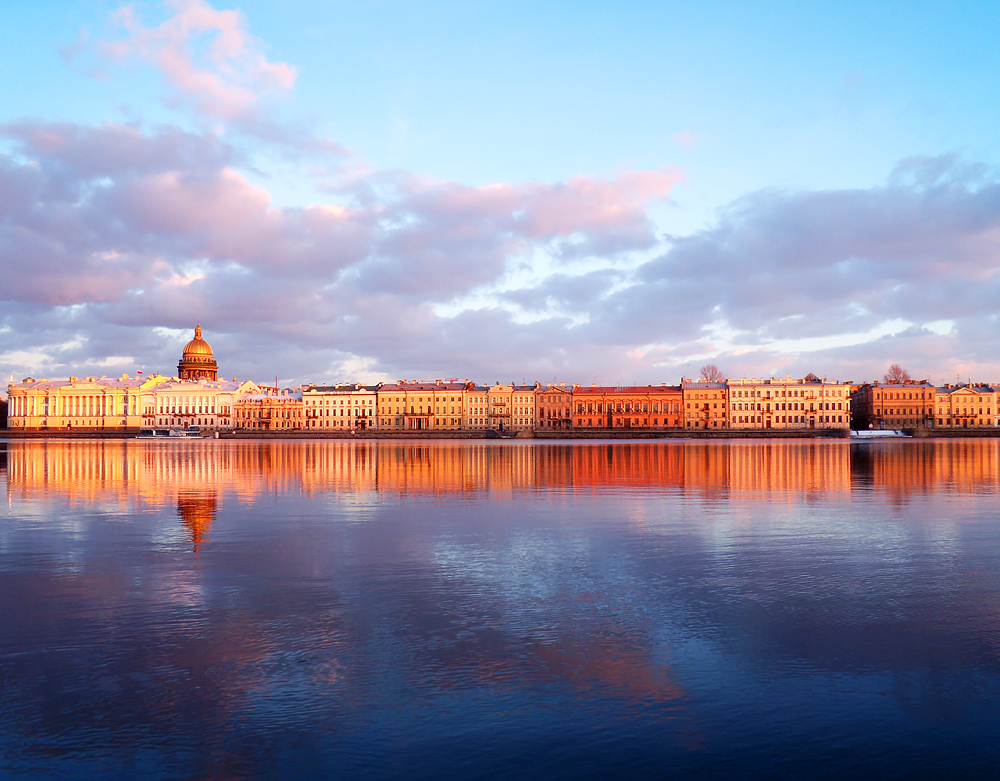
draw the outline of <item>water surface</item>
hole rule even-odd
[[[994,441],[525,443],[52,441],[0,443],[0,477],[7,500],[0,531],[0,774],[147,778],[326,775],[507,777],[529,773],[551,777],[837,777],[862,774],[893,778],[993,775],[1000,756],[1000,450]]]

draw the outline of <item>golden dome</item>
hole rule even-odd
[[[195,330],[194,337],[184,348],[181,360],[178,365],[178,378],[186,380],[195,380],[200,379],[217,380],[217,373],[218,367],[211,346],[202,337],[202,331],[199,323]]]
[[[183,356],[193,356],[198,355],[213,356],[213,352],[209,343],[202,338],[202,331],[200,324],[196,326],[194,338],[188,342],[183,351]]]

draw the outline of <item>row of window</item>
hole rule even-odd
[[[771,391],[751,390],[730,390],[730,398],[785,398],[792,397],[813,399],[827,397],[843,397],[847,395],[847,388],[835,388],[831,389],[810,390],[800,389],[784,389]]]
[[[656,413],[661,412],[661,402],[653,402],[650,408],[649,402],[608,402],[607,407],[607,412],[630,413],[647,413],[651,412]],[[588,414],[601,413],[605,411],[605,404],[601,402],[577,402],[577,414]],[[662,412],[680,413],[680,402],[674,402],[671,409],[670,403],[662,402]]]

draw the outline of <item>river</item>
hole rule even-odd
[[[286,777],[510,777],[909,778],[993,776],[1000,758],[1000,446],[994,440],[620,442],[66,441],[0,441],[0,483],[7,498],[0,533],[0,775],[89,778]]]

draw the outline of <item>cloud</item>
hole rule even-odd
[[[99,38],[82,29],[76,41],[61,48],[62,58],[72,67],[82,66],[84,74],[109,82],[116,67],[135,62],[152,67],[169,87],[164,101],[173,108],[191,110],[200,118],[212,120],[223,131],[233,131],[281,149],[284,154],[299,157],[306,155],[348,155],[348,150],[336,140],[318,136],[302,122],[281,117],[275,99],[292,93],[297,80],[297,69],[289,63],[271,61],[265,54],[265,45],[248,31],[246,20],[239,10],[217,10],[203,0],[172,0],[162,4],[168,13],[159,23],[146,23],[134,5],[126,5],[110,15],[107,34]]]
[[[24,157],[38,161],[53,172],[61,172],[67,177],[81,180],[182,169],[190,170],[211,169],[244,161],[244,157],[215,134],[194,134],[166,124],[147,133],[136,123],[103,123],[94,127],[70,123],[48,123],[35,120],[21,120],[0,125],[0,134],[14,141],[16,150]]]
[[[316,351],[318,365],[342,363],[354,356],[393,373],[402,366],[424,375],[442,347],[459,359],[473,335],[458,323],[481,323],[484,315],[450,319],[437,314],[433,305],[491,287],[541,253],[557,269],[586,256],[600,263],[654,246],[658,240],[646,208],[666,195],[679,177],[673,171],[623,172],[609,178],[579,175],[557,183],[507,183],[478,187],[396,172],[352,168],[333,183],[338,199],[296,208],[275,206],[268,191],[241,172],[243,157],[217,136],[164,125],[145,132],[139,125],[108,123],[93,127],[23,120],[0,126],[13,148],[0,158],[0,272],[11,282],[3,287],[2,299],[29,312],[75,312],[72,324],[59,326],[35,346],[49,356],[50,375],[80,373],[69,361],[104,343],[101,334],[109,327],[187,327],[197,319],[210,331],[228,330],[235,344],[247,345],[263,329],[274,341],[273,349],[246,354],[241,367],[255,374],[308,372],[305,360],[283,372],[278,366],[254,366],[263,355],[290,357],[292,341]],[[487,322],[505,325],[496,347],[518,343],[537,350],[536,337],[523,327],[508,328],[507,313],[496,310]],[[83,346],[69,355],[47,349],[69,327]],[[11,334],[0,338],[0,351],[9,352],[25,322],[10,308]],[[139,351],[137,359],[148,367],[166,356]],[[496,368],[485,356],[479,368]]]
[[[167,4],[175,13],[157,26],[147,26],[137,17],[134,6],[125,6],[114,14],[113,21],[122,35],[97,42],[97,52],[105,59],[120,61],[136,58],[154,65],[173,89],[171,100],[175,102],[192,102],[200,112],[223,119],[232,119],[250,112],[266,96],[293,89],[297,75],[295,67],[286,63],[268,61],[262,52],[262,44],[247,31],[244,16],[237,10],[216,10],[202,0],[173,0]]]
[[[949,318],[962,322],[996,317],[1000,285],[1000,181],[979,166],[962,166],[953,157],[905,161],[886,185],[865,190],[804,192],[764,191],[745,196],[722,211],[714,227],[688,236],[674,238],[668,251],[637,269],[637,284],[594,304],[590,327],[614,339],[633,332],[635,318],[664,333],[664,341],[697,340],[717,325],[729,335],[716,343],[721,352],[727,343],[746,352],[779,340],[811,339],[850,340],[852,335],[896,319],[916,325]],[[867,340],[853,349],[868,356],[881,352],[880,364],[893,358],[885,343]],[[942,335],[917,330],[922,341],[941,341]],[[968,350],[956,344],[956,361]]]
[[[677,144],[686,149],[690,149],[699,146],[702,142],[702,136],[690,130],[685,130],[674,134],[671,137]]]
[[[861,190],[756,192],[722,209],[715,225],[687,236],[669,237],[666,250],[642,260],[660,245],[648,206],[667,197],[679,176],[671,171],[623,172],[613,177],[574,176],[562,182],[468,185],[356,165],[333,170],[328,201],[295,208],[275,206],[268,190],[246,177],[241,155],[214,134],[109,123],[93,127],[23,120],[0,126],[12,149],[0,158],[0,273],[4,277],[0,352],[11,357],[36,350],[48,357],[23,362],[55,376],[84,371],[78,363],[123,354],[122,339],[144,366],[171,370],[177,345],[158,345],[148,329],[165,326],[186,330],[199,319],[213,337],[227,374],[322,380],[315,372],[363,364],[388,377],[433,375],[625,382],[676,381],[689,364],[712,360],[732,374],[807,373],[855,379],[880,375],[891,360],[903,362],[914,373],[1000,378],[992,348],[1000,331],[996,302],[1000,297],[1000,182],[994,172],[950,158],[904,160],[884,186]]]

